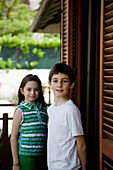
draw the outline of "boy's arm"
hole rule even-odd
[[[76,136],[77,145],[77,149],[78,153],[82,168],[82,170],[86,170],[86,145],[84,136],[83,135],[81,136]]]
[[[13,119],[12,129],[11,136],[11,147],[13,159],[13,164],[19,163],[18,150],[18,137],[19,131],[20,123],[22,119],[22,114],[20,110],[18,108],[15,112]],[[16,168],[15,166],[14,168]]]

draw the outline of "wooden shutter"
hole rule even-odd
[[[101,37],[100,35],[100,170],[105,169],[113,169],[113,0],[101,0],[101,20],[100,27],[101,25],[100,33]]]
[[[80,109],[80,104],[81,88],[80,90],[81,84],[81,0],[62,0],[61,3],[61,37],[62,41],[61,52],[61,62],[63,62],[69,65],[70,65],[74,70],[76,66],[77,71],[76,80],[76,87],[77,88],[73,89],[72,95],[71,93],[70,96]]]
[[[61,3],[61,12],[62,10],[61,15],[61,34],[62,38],[61,36],[62,42],[62,46],[61,49],[62,47],[61,52],[62,50],[61,57],[61,62],[63,62],[67,64],[68,64],[68,9],[69,5],[68,4],[68,0],[62,0]]]
[[[73,57],[73,53],[75,49],[73,49],[74,47],[74,45],[73,45],[75,42],[73,38],[74,37],[76,36],[74,34],[73,36],[74,29],[75,29],[73,24],[74,20],[73,21],[74,15],[75,10],[74,12],[74,10],[76,1],[72,0],[68,1],[70,0],[62,0],[61,3],[61,37],[62,41],[61,52],[61,62],[63,62],[70,65],[73,69],[73,62],[75,59],[75,57]]]

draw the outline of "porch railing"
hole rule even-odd
[[[3,113],[3,117],[1,118],[0,119],[1,120],[3,121],[3,126],[1,138],[1,147],[2,145],[1,154],[1,169],[4,170],[8,170],[8,141],[9,143],[8,138],[8,120],[13,120],[13,117],[8,117],[8,113]],[[44,88],[48,88],[48,105],[50,105],[51,97],[51,93],[49,87],[45,87],[45,86],[42,88],[46,89]],[[16,104],[0,104],[0,107],[4,106],[8,107],[9,106],[16,106]]]
[[[3,116],[3,118],[0,118],[0,120],[3,120],[3,127],[1,139],[1,144],[2,148],[1,153],[2,151],[1,156],[1,169],[4,170],[8,170],[8,120],[12,120],[14,118],[9,118],[8,115],[8,113],[4,113]]]

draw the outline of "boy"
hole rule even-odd
[[[48,169],[51,170],[77,170],[81,168],[82,166],[82,170],[86,170],[86,147],[82,125],[81,121],[80,112],[76,105],[73,103],[71,99],[69,99],[69,92],[74,86],[75,80],[75,76],[71,67],[67,65],[64,63],[56,63],[52,68],[49,75],[49,85],[52,90],[54,94],[54,97],[55,103],[51,105],[48,109],[48,114],[49,118],[48,125]]]

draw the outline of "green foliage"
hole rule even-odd
[[[6,67],[7,62],[2,59],[4,58],[0,57],[0,67],[1,69],[5,69]]]
[[[26,53],[28,52],[29,47],[40,48],[53,48],[60,47],[60,38],[58,34],[56,37],[50,37],[50,38],[45,36],[43,39],[44,40],[39,41],[41,40],[35,40],[30,36],[32,35],[22,36],[13,36],[10,34],[6,35],[5,35],[1,37],[0,38],[0,47],[8,47],[12,48],[16,47],[16,48],[20,47],[21,50]]]
[[[17,69],[21,69],[22,68],[21,64],[17,63],[16,65]]]
[[[32,61],[31,63],[30,61],[30,66],[33,67],[35,67],[38,63],[38,61]]]
[[[40,49],[41,48],[54,48],[54,51],[55,53],[60,46],[60,39],[59,35],[52,35],[52,36],[48,34],[44,36],[45,37],[41,40],[34,40],[31,35],[30,33],[24,36],[20,35],[16,36],[12,36],[11,34],[5,35],[1,37],[0,38],[0,47],[1,51],[3,46],[4,47],[14,48],[18,50],[19,49],[21,50],[23,54],[27,55],[27,58],[30,58],[29,49],[31,47],[33,48],[32,53],[34,55],[40,58],[44,56],[45,52]],[[7,69],[5,68],[11,69],[15,68],[13,65],[13,61],[9,57],[7,61],[5,61],[3,55],[0,59],[0,69]],[[37,61],[33,61],[30,63],[27,61],[25,61],[25,65],[28,69],[29,65],[31,68],[35,67],[38,63]],[[17,69],[22,69],[22,65],[20,63],[16,63],[16,67]],[[20,61],[23,57],[22,56],[18,56],[18,58]],[[5,57],[6,59],[6,56]]]
[[[10,69],[14,68],[13,67],[13,65],[12,67],[13,63],[11,59],[12,58],[8,58],[7,63],[7,67]]]
[[[38,57],[42,58],[45,53],[46,52],[44,52],[40,49],[34,48],[32,51],[33,55],[37,56]]]
[[[12,67],[13,63],[10,57],[9,59],[8,57],[7,61],[3,60],[2,56],[1,58],[0,56],[0,69],[6,69],[7,68],[12,69],[13,67],[13,65]]]
[[[10,33],[13,35],[18,35],[19,33],[23,34],[27,32],[29,32],[30,20],[34,18],[37,12],[38,11],[32,11],[32,13],[29,9],[29,5],[25,4],[22,0],[1,0],[0,3],[0,36],[6,35]]]
[[[43,52],[40,48],[38,51],[38,57],[42,58],[45,53],[46,52]]]
[[[29,66],[29,62],[27,61],[25,61],[25,64],[28,69]]]
[[[0,53],[2,49],[2,46],[0,46]]]
[[[10,33],[13,35],[16,35],[20,33],[21,32],[22,33],[30,31],[29,30],[29,23],[27,21],[23,20],[21,20],[21,23],[18,19],[14,19],[12,23],[11,21],[7,19],[7,21],[6,19],[4,23],[4,20],[0,20],[0,36],[6,35]]]
[[[55,48],[55,52],[60,46],[60,37],[59,35],[55,35],[45,34],[44,38],[42,39],[34,40],[32,37],[33,33],[30,33],[29,30],[30,24],[30,20],[33,20],[38,11],[30,11],[29,9],[29,5],[25,4],[23,0],[0,0],[0,54],[2,50],[2,47],[6,47],[13,48],[21,50],[24,55],[27,55],[28,58],[30,58],[29,49],[30,47],[34,48],[32,51],[33,55],[34,55],[41,58],[45,53],[39,48]],[[6,62],[4,59],[4,56],[1,56],[0,59],[0,69],[6,69],[6,68],[10,69],[14,68],[13,65],[13,61],[9,57]],[[33,61],[30,63],[27,62],[29,61],[25,61],[25,65],[28,69],[29,66],[33,68],[34,67],[39,63],[37,61]],[[16,68],[20,69],[22,68],[21,64],[17,61],[16,66]],[[22,58],[22,56],[17,56],[20,61]],[[40,2],[40,6],[42,4],[43,0],[41,0]],[[5,56],[6,59],[8,57],[6,56]]]

